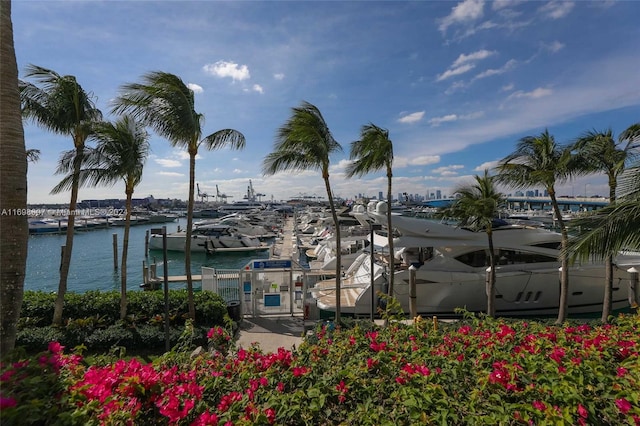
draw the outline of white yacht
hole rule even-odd
[[[259,251],[268,250],[270,247],[260,241],[257,237],[245,235],[240,233],[234,228],[228,225],[214,224],[209,224],[196,227],[192,230],[191,252],[206,252],[210,253],[221,252],[238,252]],[[186,231],[183,231],[167,234],[167,251],[185,251]],[[149,248],[155,250],[163,250],[163,235],[151,235],[149,241]]]
[[[409,313],[409,291],[410,265],[416,269],[417,313],[444,316],[457,316],[455,310],[460,307],[473,312],[486,312],[487,302],[485,282],[489,262],[486,232],[474,232],[428,220],[394,215],[391,222],[400,235],[394,240],[396,272],[394,276],[394,296],[400,303],[405,313]],[[561,242],[561,235],[541,228],[505,224],[494,229],[493,238],[498,261],[496,281],[496,314],[502,316],[557,316],[560,295],[558,250]],[[592,315],[601,313],[604,294],[604,265],[595,263],[571,265],[569,274],[568,315]],[[370,254],[364,253],[357,258],[342,279],[341,312],[348,314],[365,315],[371,313],[371,269]],[[311,297],[306,301],[311,311],[335,311],[335,280],[318,282],[310,291]],[[629,308],[627,291],[629,276],[625,268],[614,267],[613,311]],[[387,290],[386,274],[389,257],[376,256],[372,274],[376,293]],[[372,221],[385,226],[387,220],[385,202],[368,208],[366,214]]]

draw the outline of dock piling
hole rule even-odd
[[[114,270],[118,270],[118,251],[117,234],[115,233],[111,236],[113,236],[113,250],[114,266]]]

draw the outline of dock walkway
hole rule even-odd
[[[291,259],[293,254],[296,237],[294,230],[295,226],[295,221],[293,216],[288,216],[285,220],[280,239],[275,242],[271,255],[271,259]]]

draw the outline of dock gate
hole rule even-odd
[[[238,307],[238,320],[245,316],[255,317],[274,315],[281,315],[302,316],[304,311],[303,297],[307,290],[307,274],[308,270],[292,260],[277,260],[258,259],[250,261],[242,270],[226,270],[202,267],[202,290],[216,292],[226,301],[231,313]]]

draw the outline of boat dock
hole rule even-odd
[[[270,252],[270,259],[292,259],[296,238],[294,227],[295,221],[293,215],[285,218],[281,234],[272,245]],[[162,275],[158,275],[157,264],[153,263],[147,266],[146,263],[143,263],[143,282],[141,287],[146,288],[156,288],[162,285],[164,278]],[[183,283],[187,282],[187,275],[168,275],[167,280],[168,284]],[[192,282],[202,282],[202,274],[192,274]]]

